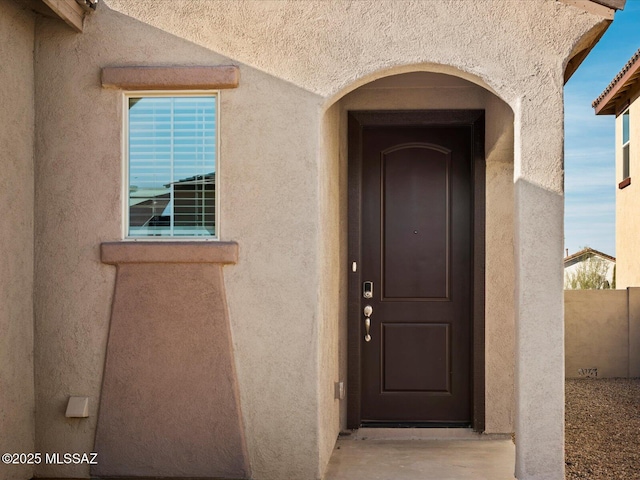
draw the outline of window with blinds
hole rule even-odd
[[[216,94],[207,95],[196,94],[173,96],[127,96],[127,134],[128,210],[127,237],[216,237],[216,231],[217,100]]]

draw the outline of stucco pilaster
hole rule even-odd
[[[628,321],[628,335],[629,343],[628,347],[629,357],[629,364],[628,377],[640,377],[640,288],[636,287],[628,287],[628,310],[629,314]]]
[[[516,362],[516,475],[518,479],[564,479],[564,342],[562,261],[563,239],[563,153],[562,84],[558,81],[522,97],[515,110],[515,179]]]

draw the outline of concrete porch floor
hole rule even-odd
[[[465,429],[361,429],[349,436],[341,436],[336,443],[324,480],[482,480],[514,480],[515,446],[508,436],[493,436],[481,435]]]

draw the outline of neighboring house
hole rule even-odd
[[[159,189],[153,192],[146,190],[142,191],[136,190],[131,190],[129,197],[129,222],[130,228],[146,228],[151,224],[155,223],[165,212],[170,202],[170,193],[166,193],[166,189]]]
[[[616,193],[616,250],[617,264],[616,287],[621,288],[640,286],[640,217],[637,212],[640,201],[640,182],[638,181],[640,169],[640,99],[640,50],[638,50],[597,99],[593,103],[596,115],[616,115],[615,125],[616,179],[618,186]]]
[[[188,232],[194,235],[213,235],[215,231],[215,173],[210,173],[188,177],[163,185],[163,189],[140,189],[136,187],[130,187],[129,198],[129,222],[130,234],[135,231],[135,235],[166,235],[177,231]],[[200,228],[192,228],[200,222]],[[155,227],[164,227],[160,229]]]
[[[614,281],[616,258],[603,253],[597,250],[588,247],[564,258],[565,289],[586,288],[580,285],[574,286],[572,280],[580,278],[580,273],[588,272],[590,277],[593,282],[591,288],[614,288]]]
[[[98,465],[0,465],[2,478],[181,477],[315,480],[322,477],[340,430],[377,425],[450,425],[488,433],[516,433],[516,472],[519,479],[562,479],[564,470],[563,235],[563,86],[612,21],[624,0],[325,1],[283,2],[104,0],[89,14],[73,0],[0,0],[0,181],[2,272],[0,276],[0,446],[1,452],[99,452]]]

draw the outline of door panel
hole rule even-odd
[[[423,323],[405,324],[383,323],[382,328],[383,386],[383,392],[405,391],[410,392],[450,392],[450,353],[449,324],[433,324]],[[413,368],[405,368],[409,364]]]
[[[361,422],[429,423],[463,425],[471,424],[471,363],[472,181],[472,132],[470,126],[371,126],[363,128],[361,138],[362,171],[361,198],[361,280],[374,282],[374,298],[360,298],[361,313],[366,305],[371,306],[371,341],[366,342],[361,335]],[[364,314],[354,321],[364,323]]]
[[[448,191],[450,163],[450,152],[440,150],[429,144],[403,145],[389,152],[382,152],[382,192],[384,221],[382,227],[384,257],[383,272],[384,299],[433,298],[447,299],[448,295],[448,271],[449,204]]]

